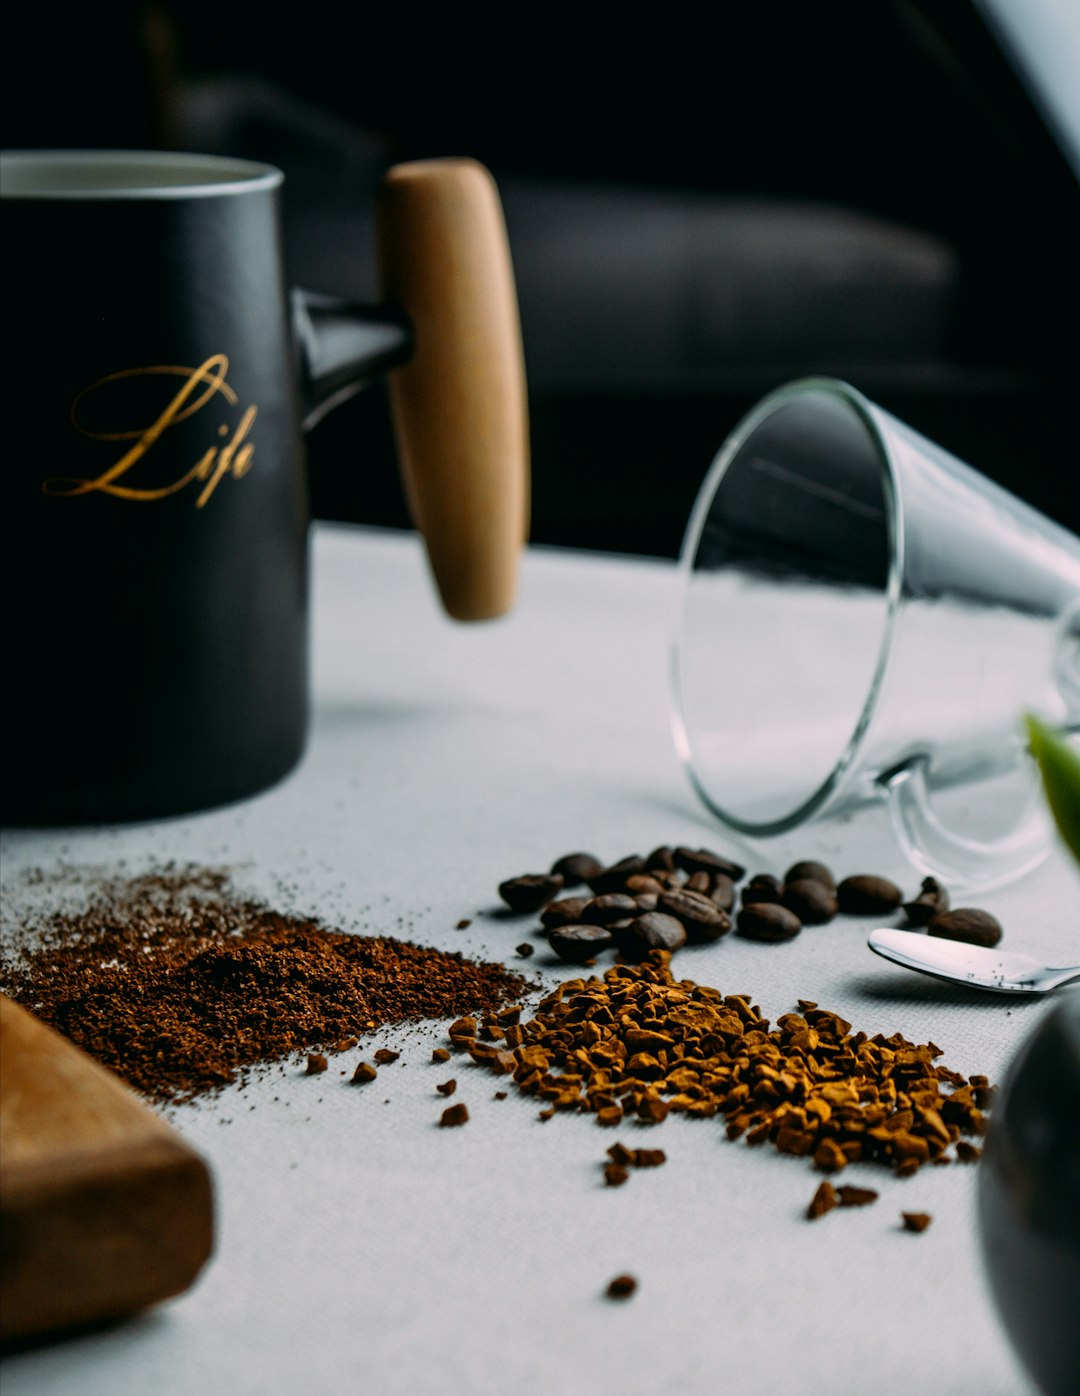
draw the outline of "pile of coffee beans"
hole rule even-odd
[[[824,925],[839,915],[887,917],[902,912],[904,925],[939,936],[986,946],[996,945],[1002,937],[1001,925],[987,912],[972,908],[950,910],[948,891],[934,878],[924,878],[920,890],[906,903],[902,889],[887,877],[860,872],[837,880],[829,868],[817,860],[797,860],[781,878],[765,872],[747,877],[747,868],[709,849],[662,845],[646,855],[630,854],[608,865],[587,851],[561,855],[545,873],[527,873],[506,879],[497,888],[504,904],[515,914],[537,914],[551,950],[567,963],[589,966],[605,951],[614,951],[624,963],[639,963],[654,950],[677,951],[686,945],[713,942],[731,932],[754,941],[774,943],[792,940],[806,926]]]

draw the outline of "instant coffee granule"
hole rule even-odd
[[[281,912],[231,891],[228,870],[169,868],[130,880],[100,878],[81,890],[82,910],[60,910],[6,929],[0,962],[0,989],[88,1052],[153,1102],[177,1104],[242,1081],[256,1066],[306,1057],[308,1074],[322,1073],[326,1054],[357,1045],[360,1036],[393,1025],[494,1011],[535,987],[507,968],[395,939],[330,929],[314,918]],[[375,1079],[374,1066],[353,1075],[357,1083]]]
[[[915,1044],[898,1033],[870,1035],[807,999],[772,1026],[747,994],[731,994],[671,975],[669,951],[654,950],[642,964],[612,966],[601,977],[567,979],[541,1001],[534,1016],[523,1023],[520,1008],[457,1022],[450,1027],[450,1041],[481,1065],[505,1073],[509,1056],[516,1090],[543,1102],[540,1119],[561,1112],[591,1113],[602,1126],[632,1119],[654,1125],[672,1111],[694,1118],[724,1117],[727,1137],[811,1159],[816,1170],[833,1175],[856,1161],[886,1165],[905,1178],[928,1163],[949,1162],[963,1136],[981,1136],[994,1091],[985,1076],[966,1077],[936,1062],[943,1053],[934,1043]],[[859,1205],[870,1199],[853,1193],[839,1205]]]

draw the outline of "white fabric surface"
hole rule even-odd
[[[907,1182],[862,1165],[843,1179],[880,1188],[878,1203],[805,1222],[803,1212],[821,1177],[805,1161],[727,1141],[719,1119],[602,1131],[585,1115],[538,1122],[534,1099],[492,1100],[502,1082],[464,1061],[432,1066],[446,1023],[382,1033],[365,1047],[399,1046],[403,1057],[365,1090],[347,1089],[337,1069],[307,1078],[299,1065],[170,1116],[213,1167],[218,1205],[217,1253],[192,1291],[146,1316],[104,1332],[8,1357],[2,1366],[4,1396],[156,1396],[462,1392],[555,1396],[711,1396],[720,1393],[1020,1396],[1030,1390],[1009,1349],[982,1278],[974,1211],[975,1167],[928,1168]],[[10,891],[25,868],[173,859],[234,867],[240,885],[343,926],[517,963],[550,983],[573,972],[544,953],[516,962],[512,950],[537,923],[492,918],[498,882],[580,848],[611,860],[667,842],[710,846],[778,874],[796,857],[820,857],[838,872],[881,871],[916,889],[876,809],[751,849],[728,837],[697,802],[675,756],[667,721],[667,642],[676,602],[671,564],[532,548],[525,558],[518,606],[507,619],[466,628],[442,617],[414,536],[321,525],[314,536],[315,712],[310,748],[299,770],[265,796],[199,817],[97,831],[4,832],[2,873]],[[1049,1003],[969,994],[890,966],[865,949],[866,922],[844,917],[777,947],[729,938],[679,954],[677,972],[730,992],[749,992],[773,1020],[805,996],[841,1013],[856,1027],[938,1042],[950,1067],[997,1077]],[[1080,877],[1061,849],[1032,876],[983,900],[1005,924],[1009,948],[1075,964]],[[617,1139],[666,1149],[668,1165],[604,1187],[605,1149]],[[445,1102],[433,1087],[453,1073],[472,1119],[458,1131],[435,1127]],[[638,1276],[639,1292],[622,1305],[604,1298],[606,1283],[622,1270]],[[900,1209],[931,1211],[934,1223],[922,1236],[900,1230]]]

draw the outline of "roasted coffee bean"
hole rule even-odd
[[[582,910],[581,921],[587,924],[600,925],[609,925],[615,921],[634,917],[640,912],[635,898],[625,893],[609,893],[597,896],[587,901]]]
[[[824,882],[809,877],[785,882],[782,904],[797,915],[804,925],[824,924],[832,920],[838,913],[838,903],[836,895]]]
[[[603,869],[587,880],[590,888],[595,894],[600,895],[625,891],[627,877],[645,872],[644,859],[638,855],[628,855],[628,856]]]
[[[634,899],[639,912],[653,911],[657,909],[659,894],[649,893],[635,894]]]
[[[570,897],[549,902],[540,912],[540,921],[546,930],[559,925],[574,924],[581,921],[581,915],[589,899],[584,897]]]
[[[685,927],[687,939],[694,943],[703,943],[716,940],[731,929],[730,917],[708,896],[682,888],[665,891],[657,900],[657,912],[677,918]]]
[[[959,941],[989,948],[996,946],[1002,939],[1003,932],[1000,923],[991,915],[985,911],[973,908],[960,908],[935,914],[927,926],[927,935]]]
[[[741,890],[741,899],[744,906],[759,903],[778,903],[782,900],[783,888],[780,882],[775,876],[768,874],[755,874]]]
[[[784,883],[809,879],[820,882],[832,890],[836,891],[836,881],[834,875],[826,865],[814,860],[801,860],[792,865],[784,876]]]
[[[665,845],[654,849],[645,860],[644,871],[651,873],[659,872],[671,873],[676,870],[673,848]]]
[[[601,861],[589,853],[579,852],[565,855],[557,859],[550,868],[550,874],[562,877],[566,887],[573,887],[588,883],[589,879],[598,875],[604,869]]]
[[[779,942],[792,939],[801,931],[802,923],[794,912],[779,903],[763,902],[744,906],[738,913],[736,922],[737,932],[742,937],[765,942]]]
[[[699,870],[714,874],[721,873],[737,882],[744,877],[746,871],[744,867],[705,848],[695,850],[685,847],[677,847],[673,852],[674,864],[690,875]]]
[[[657,895],[665,889],[665,884],[645,873],[633,874],[626,879],[625,889],[628,894],[638,897],[645,895]]]
[[[625,925],[612,929],[615,944],[625,960],[635,963],[641,962],[652,949],[674,951],[686,944],[688,937],[687,929],[682,922],[673,916],[654,911],[645,913],[635,918]]]
[[[709,897],[725,912],[731,911],[735,901],[735,885],[732,879],[724,874],[716,874],[713,879],[708,893]]]
[[[708,895],[713,879],[709,873],[699,870],[689,875],[685,883],[686,889]]]
[[[950,902],[947,890],[933,877],[927,877],[922,882],[920,892],[912,901],[905,903],[903,908],[909,924],[915,926],[927,926],[936,914],[949,911]]]
[[[884,914],[895,910],[902,901],[903,895],[901,889],[888,879],[874,875],[853,875],[842,880],[837,888],[837,897],[840,910],[848,914],[859,915],[871,915]]]
[[[567,963],[584,964],[614,946],[614,937],[610,928],[599,925],[576,924],[553,927],[548,933],[547,939],[552,951]]]
[[[515,912],[525,913],[537,911],[553,899],[563,887],[564,883],[562,876],[550,874],[528,874],[506,880],[499,885],[498,891],[505,903]]]

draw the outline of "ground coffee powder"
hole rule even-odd
[[[0,989],[111,1068],[148,1099],[164,1104],[187,1101],[243,1079],[255,1066],[307,1055],[309,1072],[322,1054],[356,1046],[358,1037],[391,1025],[494,1011],[534,987],[507,968],[395,939],[336,931],[311,918],[282,912],[233,891],[228,870],[171,867],[132,879],[98,879],[82,893],[80,910],[59,910],[6,928],[0,958]]]

